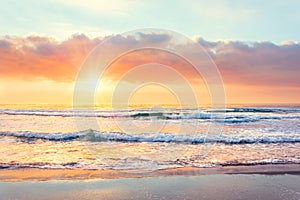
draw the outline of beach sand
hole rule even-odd
[[[274,200],[278,199],[296,200],[300,200],[300,165],[294,164],[292,165],[276,165],[242,166],[200,169],[196,168],[188,168],[161,170],[150,172],[129,172],[109,170],[74,170],[44,169],[24,168],[26,169],[4,169],[0,170],[0,199],[19,199],[23,200],[48,199],[231,199],[266,199]]]
[[[63,180],[79,180],[102,179],[132,178],[156,177],[173,176],[197,176],[202,175],[225,174],[261,174],[272,175],[287,174],[300,175],[300,164],[277,164],[275,165],[262,165],[240,166],[233,166],[210,168],[205,168],[185,167],[181,168],[169,169],[150,171],[135,171],[113,170],[96,170],[74,169],[51,169],[29,168],[5,169],[0,170],[0,181],[4,182],[31,181]]]

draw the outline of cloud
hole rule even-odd
[[[73,81],[80,65],[91,49],[95,47],[101,40],[97,38],[91,40],[84,35],[73,35],[71,38],[63,42],[59,42],[52,38],[38,36],[18,37],[12,37],[8,36],[4,37],[0,40],[0,78],[13,78],[30,80],[41,79],[49,79],[57,81]]]
[[[215,42],[207,41],[202,38],[195,40],[207,50],[218,67],[226,84],[275,86],[286,87],[300,87],[300,44],[296,42],[285,42],[279,45],[268,42],[261,42],[219,41]],[[75,80],[79,67],[91,50],[103,40],[100,38],[90,38],[83,34],[77,34],[64,41],[58,41],[52,38],[39,36],[17,37],[5,36],[0,39],[0,78],[11,78],[31,80],[40,79],[48,79],[61,82],[69,82]],[[188,64],[178,59],[178,57],[167,55],[162,52],[152,52],[148,50],[141,53],[132,53],[117,61],[109,72],[112,79],[119,77],[125,72],[129,70],[132,65],[142,64],[155,61],[172,66],[191,79],[196,77],[195,72]],[[137,37],[126,36],[128,37],[118,36],[114,37],[112,41],[115,45],[134,46],[141,41],[144,45],[156,43],[167,44],[171,37],[170,35],[153,33],[145,34],[140,33]],[[197,55],[193,55],[194,46],[187,46],[186,49],[191,55],[197,57]]]
[[[287,44],[283,46],[274,44],[269,42],[256,42],[251,44],[240,42],[220,42],[210,49],[214,49],[214,60],[221,72],[226,83],[236,84],[234,83],[250,85],[270,85],[285,86],[300,87],[300,82],[299,78],[300,70],[300,45],[296,43]]]

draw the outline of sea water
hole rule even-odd
[[[42,168],[61,168],[104,169],[144,171],[173,168],[179,168],[188,166],[202,168],[238,165],[287,164],[300,163],[300,106],[231,106],[225,109],[201,108],[175,108],[171,107],[149,108],[111,109],[100,107],[89,109],[75,110],[68,106],[30,105],[25,106],[15,105],[1,105],[0,112],[0,168],[23,168],[27,167]]]

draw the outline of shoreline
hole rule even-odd
[[[79,169],[51,169],[29,168],[7,169],[0,169],[0,182],[12,182],[35,181],[62,180],[83,180],[106,179],[134,178],[161,177],[184,176],[202,176],[209,175],[228,174],[226,175],[235,174],[250,174],[273,175],[282,175],[286,174],[295,175],[300,175],[300,164],[269,164],[265,165],[243,166],[228,166],[212,168],[202,168],[188,167],[158,170],[149,172],[142,172],[144,171],[137,172],[121,170],[101,170]]]

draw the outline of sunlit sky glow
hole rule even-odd
[[[109,1],[95,0],[54,0],[36,1],[32,0],[16,1],[0,1],[1,5],[0,32],[0,104],[15,103],[44,103],[67,104],[72,103],[72,98],[74,81],[81,64],[90,51],[106,37],[131,30],[142,28],[161,28],[173,30],[192,38],[206,49],[220,70],[224,81],[228,103],[300,103],[300,84],[299,80],[300,70],[300,1],[296,0],[250,1],[221,0],[205,1],[158,1],[114,0]],[[141,56],[137,59],[125,60],[116,63],[114,68],[107,74],[104,86],[98,92],[97,99],[102,102],[108,101],[112,86],[116,82],[119,75],[125,72],[128,66],[148,59]],[[170,103],[175,101],[173,96],[163,88],[157,86],[141,89],[130,101],[143,102],[141,96],[148,96],[146,101]],[[201,100],[204,91],[201,85],[194,84],[193,87],[198,91],[197,95]],[[130,45],[130,41],[123,39],[122,45]],[[156,42],[156,38],[152,37],[152,42]]]

